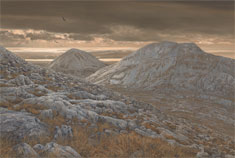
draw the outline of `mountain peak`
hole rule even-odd
[[[159,48],[174,48],[172,47],[176,48],[178,47],[179,48],[194,48],[201,49],[196,45],[198,44],[192,43],[179,43],[168,41],[162,41],[164,42],[156,43],[152,43],[145,46],[141,48],[140,47],[140,51],[142,49],[155,49],[156,47]]]
[[[82,50],[74,48],[72,48],[70,49],[64,53],[67,54],[79,54],[77,53],[84,54],[90,54]]]
[[[70,74],[75,75],[82,77],[86,76],[94,72],[105,65],[105,64],[97,59],[92,55],[82,50],[81,50],[73,48],[71,49],[70,49],[60,56],[58,57],[53,61],[51,63],[49,66],[51,68],[57,71],[59,71]]]
[[[143,60],[144,59],[153,58],[155,59],[160,58],[164,56],[181,56],[187,54],[200,54],[205,53],[194,43],[179,43],[167,41],[162,41],[164,42],[156,43],[152,43],[145,46],[141,48],[134,53],[126,57],[125,59],[129,60],[132,58],[138,58]]]
[[[176,42],[164,41],[163,42],[157,43],[152,43],[145,46],[141,48],[140,47],[140,51],[142,49],[153,49],[157,47],[172,47],[178,44]]]

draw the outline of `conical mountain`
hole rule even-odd
[[[172,42],[162,42],[160,43],[156,43],[150,44],[140,49],[126,57],[124,59],[117,63],[101,69],[87,78],[90,81],[97,84],[116,85],[120,85],[126,87],[135,89],[138,88],[149,90],[162,90],[171,89],[196,92],[215,93],[224,96],[228,96],[233,97],[235,85],[234,76],[234,72],[235,60],[233,59],[217,56],[203,52],[195,43],[184,43],[180,44]]]
[[[60,56],[50,63],[49,67],[54,70],[57,71],[74,75],[81,77],[85,77],[93,73],[99,69],[105,66],[105,64],[90,54],[84,51],[78,49],[74,49],[74,48],[69,50]]]

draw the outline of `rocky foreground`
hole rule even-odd
[[[234,143],[233,137],[226,136],[198,123],[193,123],[185,119],[175,117],[164,114],[152,105],[139,102],[97,85],[91,84],[78,78],[30,64],[15,55],[4,48],[0,46],[0,67],[1,73],[0,78],[1,90],[0,106],[1,157],[61,157],[65,158],[82,157],[224,157],[228,158],[235,154]]]

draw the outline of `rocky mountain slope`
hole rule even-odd
[[[139,88],[147,90],[154,90],[158,89],[165,90],[175,90],[188,91],[197,93],[210,94],[227,98],[233,98],[235,86],[234,72],[235,60],[227,58],[221,57],[206,53],[199,48],[196,44],[190,43],[184,43],[180,44],[172,42],[163,42],[161,43],[156,43],[150,44],[140,49],[126,57],[124,59],[117,63],[101,69],[87,78],[90,82],[99,84],[120,85],[126,87],[135,88]]]
[[[74,48],[69,50],[57,58],[49,64],[49,68],[52,68],[53,70],[69,74],[75,75],[81,77],[86,77],[93,73],[99,69],[105,66],[105,64],[97,59],[95,57],[88,53],[84,51],[76,49],[75,50]]]
[[[0,46],[0,91],[1,95],[0,102],[0,128],[0,143],[1,147],[0,154],[3,157],[61,157],[65,158],[82,157],[182,157],[232,157],[235,153],[233,137],[226,136],[198,123],[192,123],[186,119],[169,116],[163,113],[155,107],[149,104],[139,102],[133,99],[107,89],[101,86],[91,84],[76,77],[54,71],[30,64],[15,55],[4,48]]]
[[[136,51],[119,62],[115,64],[101,69],[87,78],[91,82],[107,86],[121,93],[135,98],[140,101],[151,104],[157,107],[166,114],[179,118],[187,119],[191,122],[198,123],[211,128],[211,130],[216,131],[223,135],[230,136],[234,136],[234,125],[235,121],[234,112],[235,102],[234,98],[235,92],[235,75],[234,70],[235,64],[235,60],[217,56],[203,52],[198,46],[192,43],[186,43],[180,44],[172,42],[163,42],[148,45]]]

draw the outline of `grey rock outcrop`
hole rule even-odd
[[[48,136],[48,131],[46,125],[43,123],[37,118],[28,113],[24,112],[19,112],[8,110],[5,109],[0,107],[0,127],[1,138],[8,139],[9,141],[12,140],[15,142],[20,142],[24,139],[26,138],[31,139],[37,139],[40,137],[44,137]]]
[[[61,125],[61,127],[56,126],[54,137],[55,140],[62,139],[71,139],[73,136],[73,132],[71,126],[63,125]]]
[[[102,100],[104,100],[108,98],[104,95],[94,95],[85,91],[77,91],[70,94],[75,98],[84,99]]]
[[[40,113],[40,117],[44,119],[49,119],[47,118],[51,119],[55,116],[53,116],[53,111],[50,109],[45,109],[47,110],[42,110]]]
[[[44,147],[44,146],[40,144],[37,144],[33,146],[33,148],[37,153],[41,153],[43,151]]]
[[[162,136],[153,131],[149,129],[141,129],[137,128],[136,127],[135,132],[143,136],[155,138],[164,138]]]
[[[99,119],[103,122],[105,122],[113,125],[122,129],[126,129],[127,127],[127,121],[120,119],[113,118],[108,116],[100,116],[100,118]]]
[[[199,158],[208,158],[211,156],[206,152],[204,151],[204,147],[200,147],[200,149],[201,151],[197,153],[196,157]]]
[[[26,91],[26,86],[22,86],[18,87],[0,87],[1,97],[6,99],[7,100],[13,101],[14,100],[24,99],[33,97],[34,95],[29,93],[29,92]]]
[[[19,158],[49,158],[53,157],[62,158],[81,158],[80,154],[77,153],[74,149],[69,146],[64,146],[57,144],[53,142],[49,142],[51,143],[48,143],[44,146],[40,144],[36,144],[33,148],[29,145],[26,143],[22,143],[15,145],[12,149],[13,154],[12,156]]]
[[[80,154],[79,154],[72,148],[68,146],[64,146],[57,144],[53,142],[49,142],[51,143],[47,143],[44,147],[41,145],[39,146],[43,149],[41,150],[40,151],[40,156],[43,157],[51,157],[68,158],[81,158]],[[33,148],[36,148],[40,145],[38,145]]]
[[[20,143],[13,147],[12,151],[17,158],[39,158],[39,156],[31,146],[25,143]]]
[[[15,79],[10,80],[9,83],[13,83],[17,85],[17,86],[28,85],[32,84],[33,83],[29,78],[29,77],[22,75],[17,76]]]

